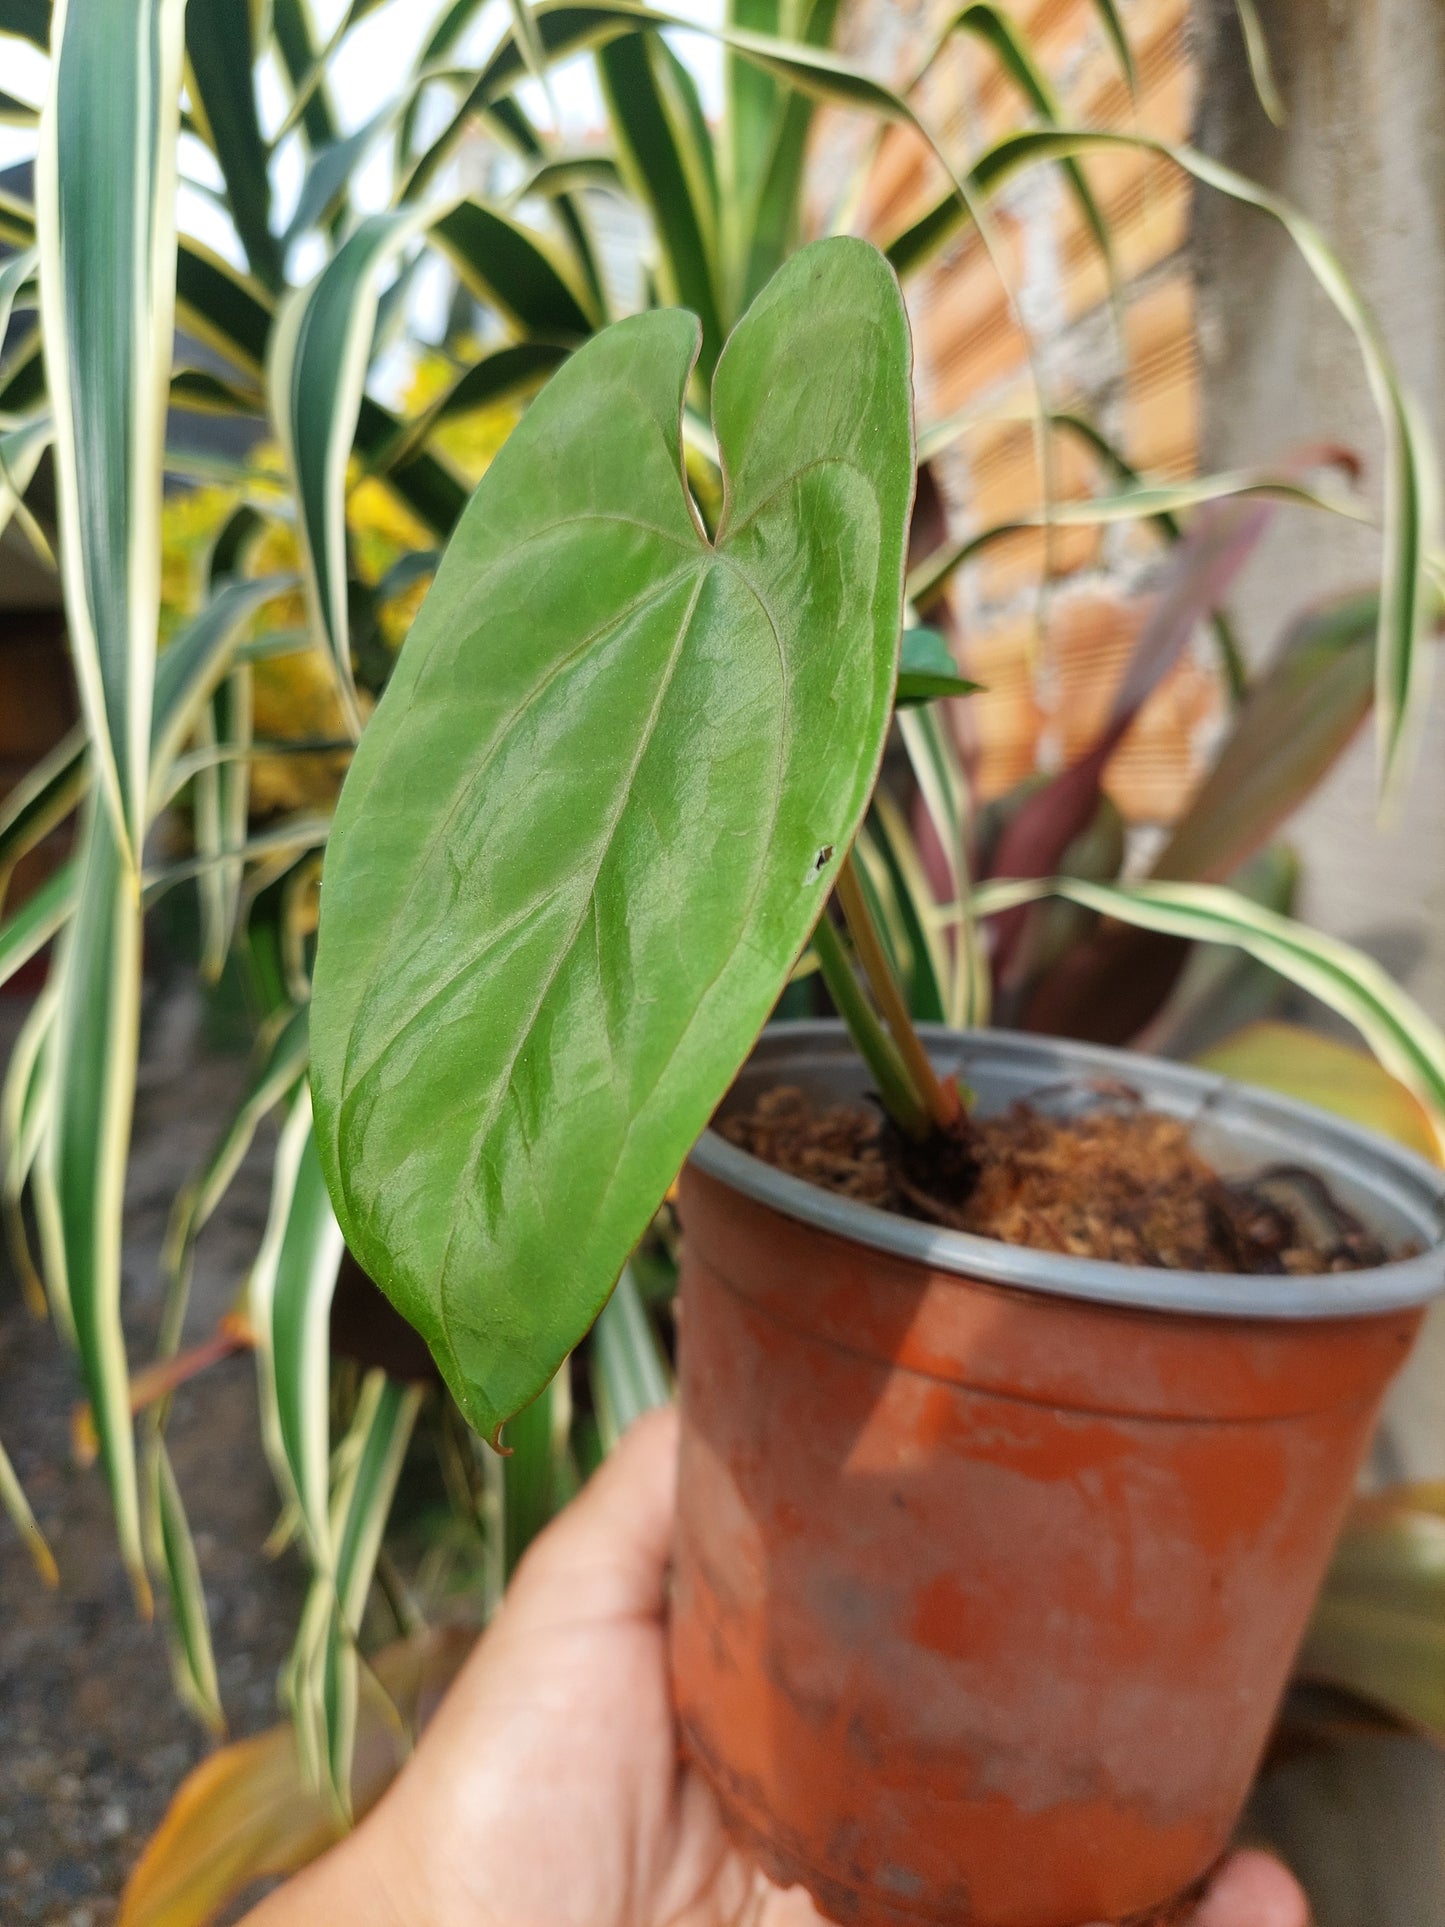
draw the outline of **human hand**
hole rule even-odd
[[[819,1919],[801,1888],[780,1892],[747,1865],[728,1840],[711,1790],[681,1758],[668,1684],[664,1595],[675,1499],[677,1429],[675,1412],[657,1412],[638,1422],[583,1492],[537,1541],[519,1568],[500,1613],[470,1658],[393,1788],[353,1836],[251,1917],[248,1927],[347,1921],[348,1927],[785,1927],[812,1927]],[[1241,1853],[1226,1863],[1197,1912],[1194,1927],[1307,1927],[1304,1897],[1284,1868],[1264,1854]]]

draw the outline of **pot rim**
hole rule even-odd
[[[1215,1317],[1267,1320],[1348,1319],[1420,1307],[1445,1290],[1445,1172],[1387,1138],[1307,1104],[1189,1066],[1123,1050],[1002,1030],[959,1031],[938,1023],[917,1026],[939,1070],[969,1077],[986,1068],[1047,1071],[1032,1088],[1058,1085],[1061,1062],[1070,1074],[1130,1082],[1155,1108],[1225,1126],[1231,1119],[1278,1155],[1270,1161],[1299,1162],[1342,1184],[1367,1218],[1372,1200],[1423,1247],[1416,1254],[1360,1271],[1302,1276],[1257,1276],[1169,1270],[1037,1250],[904,1218],[785,1174],[706,1129],[690,1153],[688,1164],[757,1202],[812,1227],[935,1270],[1005,1286],[1130,1308]],[[843,1025],[834,1019],[769,1024],[761,1035],[733,1089],[761,1075],[798,1084],[830,1072],[832,1095],[850,1067],[858,1096],[868,1088],[866,1074]]]

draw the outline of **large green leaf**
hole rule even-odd
[[[152,691],[159,605],[161,478],[175,295],[175,181],[185,0],[60,0],[54,11],[51,84],[44,112],[36,181],[46,373],[54,418],[62,568],[70,638],[103,792],[115,819],[122,855],[134,872],[145,828]]]
[[[312,1022],[318,1144],[348,1242],[426,1339],[470,1420],[488,1433],[539,1391],[604,1303],[625,1257],[763,1022],[809,932],[862,814],[878,764],[896,676],[905,531],[913,478],[907,325],[896,283],[871,247],[845,238],[806,248],[774,279],[729,342],[715,378],[714,421],[729,487],[716,546],[704,538],[682,484],[680,413],[698,337],[693,319],[671,310],[631,318],[594,337],[557,375],[504,446],[472,499],[350,771],[328,850]]]

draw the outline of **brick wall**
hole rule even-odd
[[[1016,179],[994,201],[995,241],[1013,300],[977,231],[970,231],[910,283],[921,426],[967,411],[972,424],[938,465],[953,532],[960,536],[1034,510],[1042,499],[1023,316],[1050,406],[1087,411],[1135,466],[1169,478],[1193,474],[1199,435],[1194,295],[1185,252],[1191,204],[1188,180],[1164,158],[1124,150],[1082,163],[1113,234],[1120,304],[1111,303],[1107,268],[1059,169],[1044,166]],[[1143,614],[1160,546],[1151,532],[1123,526],[1024,531],[1005,539],[959,573],[952,595],[968,669],[988,690],[955,711],[983,795],[994,795],[1034,769],[1056,768],[1081,750],[1101,721]],[[1137,129],[1169,139],[1187,139],[1194,107],[1187,0],[1135,0],[1121,8],[1139,64],[1138,94],[1132,101],[1091,0],[1021,0],[1013,9],[1075,124]],[[1107,787],[1133,823],[1165,822],[1181,808],[1220,703],[1208,638],[1204,639],[1155,695],[1110,766]],[[916,99],[956,166],[1024,119],[1016,91],[984,48],[959,39],[940,58]],[[855,223],[881,240],[942,192],[942,174],[917,135],[893,129],[879,148]],[[946,12],[941,5],[856,0],[844,31],[847,50],[897,79],[916,67]],[[871,137],[859,121],[831,120],[820,127],[814,217],[835,220]],[[1062,432],[1054,437],[1055,494],[1066,500],[1108,487],[1095,456]]]

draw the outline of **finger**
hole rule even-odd
[[[676,1502],[678,1425],[676,1409],[669,1407],[647,1413],[633,1424],[578,1497],[542,1532],[519,1569],[508,1602],[528,1617],[550,1606],[560,1606],[570,1614],[662,1616]]]
[[[1249,1850],[1234,1854],[1217,1874],[1197,1913],[1195,1927],[1308,1927],[1309,1910],[1305,1895],[1296,1880],[1278,1860],[1264,1852]]]

